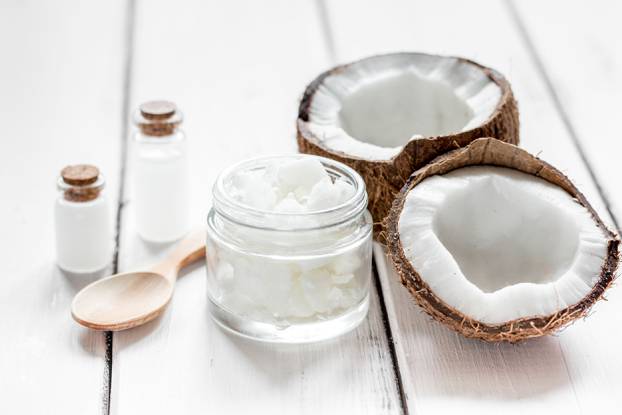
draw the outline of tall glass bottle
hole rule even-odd
[[[134,133],[133,169],[134,208],[137,230],[142,239],[153,242],[169,242],[181,238],[189,229],[188,202],[189,197],[188,186],[187,150],[186,136],[179,127],[182,121],[182,114],[173,103],[166,101],[152,101],[141,104],[133,119],[138,130]]]

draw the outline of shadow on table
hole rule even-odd
[[[527,341],[519,345],[503,344],[490,344],[464,338],[442,327],[435,327],[422,331],[418,331],[417,325],[407,335],[421,336],[419,342],[422,348],[407,350],[410,367],[401,369],[402,377],[411,375],[415,378],[402,384],[415,390],[405,392],[410,396],[421,393],[427,396],[466,397],[481,399],[519,399],[546,393],[562,388],[571,388],[567,370],[556,338],[550,337]],[[343,339],[307,345],[280,345],[260,343],[234,335],[221,328],[231,346],[237,349],[258,372],[275,383],[285,385],[294,377],[304,376],[307,370],[325,370],[331,372],[335,378],[346,380],[354,376],[362,369],[358,359],[370,356],[374,352],[368,350],[358,355],[357,347],[343,347]],[[438,326],[421,315],[424,325]],[[345,336],[356,336],[355,331]],[[344,352],[354,354],[345,357]],[[345,364],[342,360],[352,360]],[[366,344],[359,342],[359,347]]]
[[[432,319],[418,307],[410,294],[401,284],[399,279],[382,260],[378,274],[385,294],[390,296],[386,304],[397,317],[391,324],[403,384],[413,390],[405,392],[425,397],[452,398],[472,398],[476,400],[514,400],[558,392],[572,398],[573,386],[561,348],[559,338],[550,336],[527,340],[517,344],[499,343],[488,343],[478,340],[465,338]],[[383,258],[383,252],[378,249],[376,258]]]
[[[453,350],[447,355],[434,354],[436,358],[444,361],[448,381],[436,384],[431,388],[433,392],[441,394],[465,395],[512,399],[519,399],[548,393],[557,389],[572,389],[567,367],[561,354],[558,339],[550,337],[533,339],[517,345],[505,344],[489,344],[461,338],[456,339]]]
[[[399,362],[401,366],[407,366],[403,373],[412,376],[410,383],[415,390],[414,394],[423,393],[427,396],[457,396],[494,399],[519,399],[548,393],[560,389],[573,390],[558,338],[551,336],[527,340],[518,344],[498,343],[488,343],[478,340],[465,338],[438,323],[425,314],[407,297],[408,293],[398,291],[398,296],[405,295],[396,303],[405,304],[412,303],[401,313],[400,332],[401,347],[406,358]]]
[[[314,343],[302,344],[289,344],[261,342],[245,338],[230,332],[212,321],[210,325],[221,333],[224,340],[228,347],[236,349],[238,357],[245,359],[244,365],[254,368],[253,374],[267,379],[277,387],[290,388],[293,380],[298,379],[294,384],[304,382],[304,378],[313,379],[323,379],[324,384],[313,387],[320,390],[333,386],[346,389],[349,385],[358,383],[355,378],[361,375],[361,371],[370,370],[362,360],[376,355],[378,350],[369,350],[379,346],[369,339],[370,326],[366,321],[354,330],[336,338]],[[330,380],[326,378],[326,373],[330,373]],[[376,366],[374,362],[369,366]],[[319,377],[316,373],[323,373]]]
[[[81,289],[95,281],[111,274],[110,267],[96,272],[88,273],[75,273],[63,270],[58,267],[57,271],[64,279],[69,286],[74,295],[81,290]]]
[[[164,321],[171,317],[168,309],[173,306],[171,301],[164,312],[154,319],[140,326],[130,329],[128,336],[124,336],[124,347],[129,347],[137,343],[148,340],[152,336],[157,336],[158,330],[162,327],[168,327],[168,324]],[[178,276],[178,281],[187,275],[204,266],[204,261],[197,261],[197,262],[188,266],[181,270]]]
[[[88,353],[100,357],[104,357],[106,350],[105,341],[105,334],[88,329],[75,322],[71,316],[71,306],[74,296],[84,287],[110,274],[110,268],[90,273],[74,273],[62,270],[54,263],[51,270],[52,279],[50,278],[48,284],[44,286],[40,293],[42,297],[41,304],[46,304],[48,308],[46,311],[52,314],[57,308],[63,317],[63,322],[67,322],[67,330],[75,332],[73,335],[64,337],[67,341],[75,342],[77,336],[78,343],[83,350]],[[42,319],[49,318],[49,314],[39,317]]]
[[[105,268],[96,272],[86,273],[76,273],[64,270],[57,266],[55,272],[59,274],[69,286],[71,290],[74,294],[78,292],[83,288],[91,283],[108,276],[115,274],[112,263]],[[141,240],[137,248],[142,255],[150,258],[157,257],[164,258],[166,252],[171,249],[174,243],[154,243]],[[141,266],[136,266],[130,269],[124,270],[118,272],[123,272],[137,270],[146,269],[153,264],[149,263]]]
[[[160,331],[159,329],[163,327],[169,327],[165,320],[170,318],[170,314],[166,311],[153,320],[135,328],[129,330],[123,338],[124,347],[128,347],[137,343],[151,339],[158,336]],[[65,277],[74,287],[76,292],[78,291],[89,283],[109,274],[109,270],[100,273],[89,275],[85,277],[85,275],[71,275],[65,272]],[[169,244],[155,244],[143,242],[144,249],[149,250],[150,254],[158,254],[162,256],[173,245]],[[92,350],[91,343],[92,336],[87,328],[81,336],[81,341],[84,349],[88,351]],[[204,265],[200,261],[183,269],[178,276],[178,280],[182,278],[186,275],[203,266]],[[132,269],[139,269],[142,267],[136,267]],[[108,337],[110,335],[102,334]],[[87,277],[90,281],[86,281]]]
[[[265,377],[278,387],[290,385],[294,378],[304,378],[307,371],[311,369],[315,371],[322,370],[331,371],[336,379],[341,376],[336,371],[344,367],[343,363],[335,364],[330,363],[339,356],[343,349],[338,346],[340,340],[336,339],[310,344],[284,344],[260,342],[245,338],[232,333],[213,322],[214,329],[220,332],[228,345],[238,351],[237,356],[246,359],[246,365],[256,368],[253,372],[255,375]],[[351,336],[355,333],[349,333],[344,336]]]

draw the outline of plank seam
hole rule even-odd
[[[535,65],[537,71],[542,79],[551,98],[554,106],[562,121],[578,153],[588,172],[588,174],[593,182],[618,233],[621,232],[620,226],[614,213],[607,195],[598,178],[581,143],[578,135],[563,105],[540,56],[515,5],[512,0],[506,0],[505,3],[507,9],[531,58]]]
[[[328,53],[328,57],[331,63],[331,64],[335,64],[337,60],[337,57],[335,45],[334,36],[331,25],[328,11],[325,0],[316,0],[315,2],[319,20],[321,25],[323,39]]]
[[[106,350],[105,351],[105,357],[104,378],[102,404],[102,413],[105,415],[110,415],[110,396],[112,377],[112,350],[113,334],[109,331],[104,332]]]
[[[119,190],[116,214],[115,243],[115,249],[113,259],[113,273],[119,273],[119,259],[122,223],[122,213],[125,202],[125,187],[128,155],[129,125],[130,99],[132,84],[132,77],[134,46],[135,13],[136,5],[135,0],[127,1],[124,43],[125,52],[123,73],[120,140],[121,138],[120,155]],[[112,331],[106,331],[105,336],[105,342],[106,346],[102,411],[103,415],[110,415],[113,374],[113,348],[114,336]]]
[[[391,358],[391,362],[400,399],[401,413],[408,415],[408,408],[400,369],[395,345],[386,305],[380,279],[377,270],[375,257],[372,262],[372,270],[375,288],[378,296],[381,314],[381,318]],[[334,36],[331,25],[328,9],[325,0],[316,0],[315,2],[319,20],[321,25],[322,33],[329,60],[334,65],[337,61],[337,56]]]
[[[375,257],[372,262],[372,270],[375,288],[378,296],[381,312],[382,322],[387,340],[388,345],[392,362],[391,361],[399,393],[401,409],[403,414],[408,415],[409,412],[400,369],[391,326],[388,318],[388,314],[380,279],[377,268]]]

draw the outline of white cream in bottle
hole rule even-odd
[[[103,269],[110,263],[112,256],[113,243],[112,230],[110,226],[110,213],[107,200],[103,191],[105,182],[99,171],[95,166],[87,165],[72,165],[64,168],[58,180],[58,187],[60,192],[55,205],[55,220],[57,263],[63,270],[76,273],[90,273]]]
[[[134,198],[132,202],[134,206],[137,230],[142,239],[153,242],[169,242],[181,238],[189,229],[188,207],[189,203],[188,183],[187,152],[185,135],[179,128],[183,117],[174,104],[166,101],[150,101],[141,105],[135,115],[135,123],[138,128],[134,136],[133,190]]]
[[[244,335],[269,341],[298,342],[313,341],[335,336],[350,329],[360,322],[367,312],[371,265],[371,220],[366,210],[367,198],[363,181],[358,174],[341,163],[313,156],[298,155],[253,160],[232,167],[220,176],[214,188],[214,206],[208,218],[208,294],[212,314],[220,324]]]

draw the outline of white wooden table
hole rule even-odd
[[[570,175],[609,224],[618,229],[622,214],[622,190],[618,187],[622,90],[622,4],[614,1],[370,0],[103,1],[99,2],[0,0],[0,181],[2,194],[0,206],[0,414],[191,414],[283,413],[296,414],[432,414],[619,413],[622,403],[622,292],[615,286],[589,319],[577,323],[559,335],[515,345],[492,345],[461,338],[423,315],[394,277],[379,246],[375,247],[376,276],[369,318],[355,331],[337,340],[314,345],[285,347],[254,343],[227,335],[210,320],[206,307],[204,268],[197,266],[181,277],[172,305],[163,317],[139,329],[114,334],[86,331],[71,320],[69,306],[73,295],[89,280],[62,274],[54,264],[53,206],[56,176],[63,164],[92,162],[104,170],[116,217],[117,240],[115,260],[108,272],[128,270],[162,257],[166,248],[144,244],[134,232],[132,192],[128,179],[133,168],[128,159],[128,112],[144,99],[165,98],[177,102],[185,113],[191,152],[193,221],[203,225],[210,202],[211,184],[220,170],[232,162],[255,155],[295,151],[294,133],[298,99],[306,83],[329,66],[379,52],[409,50],[466,56],[498,69],[510,79],[520,104],[522,145]]]

